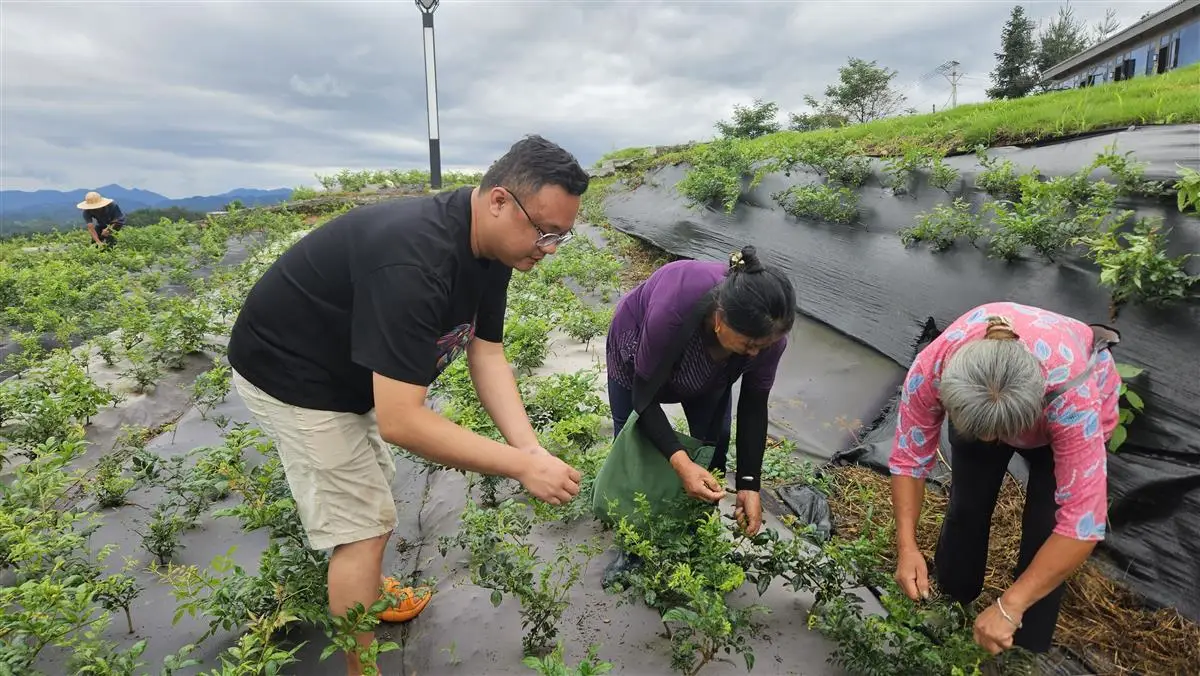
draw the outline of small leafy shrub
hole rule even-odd
[[[831,188],[825,185],[811,184],[794,186],[771,196],[788,214],[800,219],[819,220],[842,224],[849,224],[858,216],[858,194],[846,187]]]
[[[574,668],[569,667],[565,664],[563,656],[563,647],[560,641],[550,654],[544,657],[528,656],[524,658],[523,664],[541,676],[597,676],[611,671],[613,667],[611,663],[598,660],[598,649],[595,644],[590,645],[583,660]]]
[[[1000,200],[1016,200],[1020,198],[1021,190],[1019,175],[1011,160],[989,157],[986,153],[986,147],[981,146],[976,149],[976,154],[978,161],[985,169],[976,177],[976,186],[985,192]],[[1032,173],[1036,174],[1038,170],[1034,169]]]
[[[552,326],[545,318],[525,316],[527,317],[514,317],[506,323],[504,339],[505,353],[510,363],[522,371],[529,372],[545,363],[545,359],[549,355],[548,338]]]
[[[718,139],[693,151],[692,156],[693,166],[678,184],[677,189],[694,205],[706,206],[720,203],[725,213],[732,213],[742,194],[744,178],[751,173],[753,161],[751,156],[739,142],[729,139]],[[750,186],[756,185],[761,176],[754,176]]]
[[[1121,305],[1133,299],[1160,307],[1183,300],[1189,295],[1191,287],[1199,281],[1200,277],[1187,274],[1184,268],[1185,262],[1195,254],[1188,253],[1172,258],[1166,255],[1165,244],[1166,233],[1161,230],[1161,222],[1156,219],[1139,219],[1132,232],[1118,232],[1115,226],[1104,233],[1082,238],[1081,241],[1089,247],[1089,256],[1101,267],[1100,284],[1110,288],[1114,315]]]
[[[1116,363],[1116,368],[1123,381],[1117,395],[1123,399],[1123,403],[1119,407],[1119,418],[1108,443],[1108,450],[1115,453],[1124,443],[1128,435],[1127,426],[1131,424],[1136,416],[1135,411],[1140,414],[1144,409],[1144,403],[1140,396],[1128,387],[1128,381],[1142,374],[1145,370],[1128,364]]]
[[[317,197],[321,194],[314,189],[306,186],[301,186],[294,189],[293,190],[289,198],[292,201],[296,201],[312,199]]]
[[[92,485],[92,495],[101,509],[117,507],[126,504],[126,496],[136,483],[135,478],[123,476],[124,464],[124,458],[114,454],[103,456],[97,465],[96,472]]]
[[[935,158],[940,157],[938,152],[922,146],[908,145],[902,149],[900,153],[887,158],[884,163],[887,174],[885,186],[891,188],[894,194],[900,195],[908,192],[916,172],[920,169],[931,168]]]
[[[544,655],[554,647],[560,618],[568,606],[570,589],[579,579],[586,561],[595,554],[595,548],[587,545],[573,547],[561,541],[549,563],[540,561],[534,546],[527,541],[533,521],[527,505],[509,499],[494,508],[481,508],[469,502],[462,516],[462,528],[453,536],[442,536],[437,547],[444,557],[451,548],[461,548],[469,552],[469,564],[473,583],[492,590],[491,602],[498,607],[505,593],[518,597],[521,607],[522,626],[526,631],[521,645],[527,656]],[[576,554],[585,556],[581,561]]]
[[[959,179],[959,175],[958,171],[944,162],[943,158],[939,157],[934,157],[931,163],[930,170],[930,184],[944,191],[951,192],[951,186]]]
[[[858,188],[864,184],[870,173],[870,164],[868,158],[859,154],[857,146],[851,141],[829,137],[806,137],[804,141],[781,148],[771,168],[776,171],[782,171],[788,176],[798,169],[803,167],[827,179],[830,184],[837,184],[851,188]]]
[[[1177,205],[1180,212],[1187,213],[1189,206],[1193,215],[1200,213],[1200,173],[1192,169],[1180,166],[1178,173],[1179,177],[1174,185],[1177,191]]]
[[[693,676],[714,660],[723,660],[720,654],[741,654],[748,670],[754,667],[754,654],[747,640],[756,627],[753,617],[766,610],[759,605],[735,609],[726,603],[727,594],[740,587],[747,578],[746,572],[734,559],[735,544],[726,535],[729,529],[722,524],[720,513],[699,501],[682,498],[671,509],[655,510],[654,519],[646,497],[639,493],[634,496],[635,512],[633,518],[622,516],[616,525],[614,541],[617,546],[641,559],[641,563],[613,587],[659,611],[672,645],[672,668],[681,673]]]
[[[1115,143],[1096,155],[1092,163],[1086,170],[1088,174],[1098,168],[1103,167],[1107,168],[1117,180],[1117,187],[1121,194],[1128,195],[1134,195],[1157,196],[1163,193],[1164,187],[1161,182],[1146,180],[1144,176],[1146,163],[1135,163],[1132,158],[1132,151],[1128,151],[1122,154],[1117,154]]]
[[[572,338],[584,343],[585,347],[589,346],[591,341],[606,332],[612,320],[614,310],[613,306],[592,306],[581,303],[579,310],[565,314],[562,325],[563,330]]]
[[[965,238],[972,246],[976,245],[976,241],[987,233],[987,229],[981,222],[980,217],[971,211],[971,205],[962,198],[956,198],[951,205],[940,204],[931,211],[918,216],[914,226],[900,229],[899,234],[902,243],[906,246],[922,241],[929,242],[931,250],[939,252],[949,249],[959,237]]]
[[[1091,183],[1083,172],[1071,176],[1057,177],[1044,181],[1034,174],[1023,174],[1018,179],[1021,195],[1018,202],[996,201],[987,203],[999,228],[992,238],[988,254],[1009,261],[1016,258],[1026,246],[1051,261],[1062,252],[1076,246],[1082,238],[1094,233],[1113,217],[1112,210],[1117,195],[1115,186],[1103,182]]]
[[[26,369],[19,378],[13,378],[0,383],[0,455],[12,450],[28,456],[33,448],[49,439],[65,437],[68,431],[76,425],[86,425],[99,409],[116,401],[116,396],[108,388],[99,386],[87,376],[82,360],[68,350],[60,349],[54,351],[39,364]]]
[[[202,418],[206,418],[208,411],[226,399],[231,389],[232,379],[231,367],[214,358],[212,368],[199,375],[193,383],[192,390],[192,399],[200,411]]]

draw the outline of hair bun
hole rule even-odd
[[[752,274],[762,272],[764,268],[759,260],[757,256],[755,247],[749,245],[744,247],[739,251],[731,254],[729,260],[729,267],[730,271],[741,271]]]

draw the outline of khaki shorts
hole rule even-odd
[[[364,540],[389,533],[397,526],[397,511],[391,489],[396,470],[391,450],[380,436],[374,410],[364,415],[301,408],[281,402],[252,384],[235,371],[231,376],[237,391],[264,431],[275,443],[292,494],[311,547],[320,550]]]

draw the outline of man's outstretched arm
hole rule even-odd
[[[516,448],[525,450],[540,447],[540,442],[528,418],[528,414],[520,395],[511,367],[504,353],[503,344],[486,340],[477,337],[468,344],[467,355],[471,376],[480,401],[507,441]]]
[[[519,481],[535,497],[551,504],[563,504],[579,493],[580,473],[557,458],[536,449],[523,450],[485,438],[454,423],[425,406],[426,388],[385,377],[376,373],[373,377],[376,412],[380,433],[383,439],[429,460],[459,469],[509,477]]]

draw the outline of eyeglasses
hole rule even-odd
[[[573,231],[569,231],[561,234],[555,233],[548,233],[542,228],[534,222],[523,205],[513,192],[509,188],[504,188],[512,198],[514,202],[522,211],[530,225],[538,232],[539,236],[535,243],[536,246],[543,249],[552,246],[557,246],[571,240],[574,235]]]

